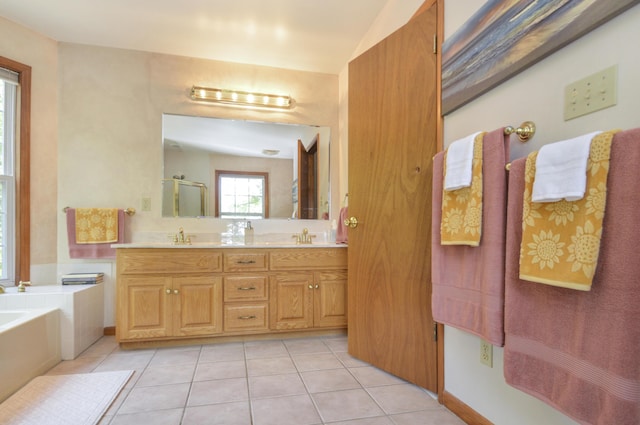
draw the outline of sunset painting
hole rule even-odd
[[[447,114],[482,94],[636,4],[638,0],[488,0],[456,33],[444,41],[442,57],[442,112]]]

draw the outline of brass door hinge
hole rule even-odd
[[[437,323],[434,322],[433,325],[433,340],[436,341],[437,341]]]
[[[435,33],[433,36],[433,53],[436,54],[437,54],[437,36]]]

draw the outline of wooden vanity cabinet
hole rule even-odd
[[[286,272],[277,272],[270,277],[271,304],[270,327],[274,330],[287,330],[316,328],[347,327],[347,249],[290,249],[288,250],[277,250],[271,253],[270,262],[270,270],[275,271],[286,270]]]
[[[186,337],[204,336],[220,334],[223,330],[223,288],[222,277],[212,274],[221,271],[221,254],[205,250],[177,250],[169,252],[164,250],[150,249],[118,249],[117,254],[117,302],[116,335],[119,341],[167,339]]]
[[[262,248],[258,249],[144,248],[117,248],[117,306],[116,335],[119,342],[129,342],[274,333],[301,330],[347,328],[347,248]]]

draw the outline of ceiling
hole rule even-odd
[[[0,15],[57,41],[137,50],[333,74],[338,74],[348,62],[363,36],[388,0],[64,0],[1,0]]]

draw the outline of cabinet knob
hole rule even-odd
[[[315,287],[315,289],[319,289],[319,284],[316,284]]]
[[[313,285],[309,284],[311,285],[308,285],[308,287],[309,289],[313,289]]]
[[[166,288],[168,289],[165,290],[166,294],[171,294],[171,289]]]
[[[179,295],[179,290],[178,289],[174,289],[173,292],[173,293],[177,295],[178,293]]]

